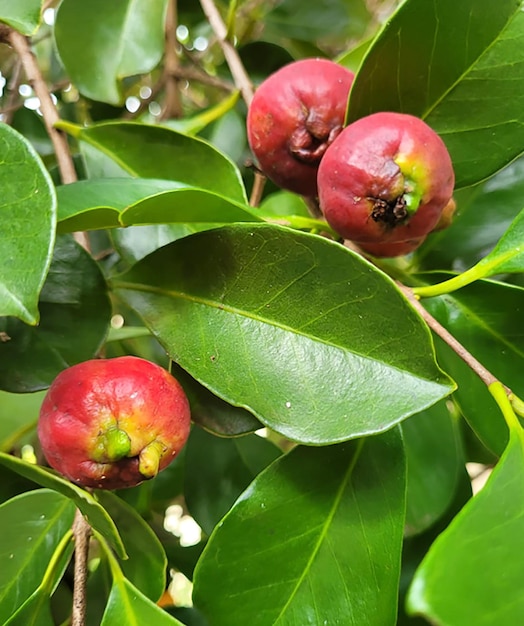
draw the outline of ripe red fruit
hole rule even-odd
[[[328,223],[343,237],[358,242],[397,242],[417,239],[428,234],[438,223],[444,208],[451,199],[454,185],[454,174],[451,160],[445,145],[438,135],[421,119],[407,114],[384,112],[366,116],[347,126],[328,149],[319,167],[318,184],[320,206]]]
[[[115,489],[134,486],[153,477],[170,463],[186,442],[190,427],[190,412],[188,400],[180,384],[163,368],[146,360],[131,356],[125,356],[106,360],[91,360],[73,366],[60,373],[53,382],[42,404],[38,425],[38,434],[44,455],[51,466],[73,482],[81,486],[105,489]]]
[[[263,173],[280,187],[305,196],[317,196],[316,176],[319,164],[327,148],[342,129],[349,93],[354,77],[353,73],[332,61],[324,59],[305,59],[288,64],[270,76],[259,86],[249,107],[247,118],[247,133],[249,143]]]

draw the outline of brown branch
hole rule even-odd
[[[253,88],[249,77],[235,48],[227,38],[227,29],[216,6],[212,0],[200,0],[201,6],[216,36],[232,75],[236,86],[240,91],[245,102],[249,106],[254,94]]]
[[[77,508],[73,525],[73,532],[75,539],[74,583],[73,594],[73,601],[71,626],[85,626],[86,612],[86,591],[88,568],[88,557],[91,528],[79,509]]]
[[[482,381],[487,386],[500,381],[475,358],[466,348],[425,309],[411,289],[397,282],[397,285],[430,328],[436,334],[469,366]],[[504,386],[508,395],[511,394],[511,390]]]
[[[40,102],[40,108],[46,130],[53,144],[61,180],[65,185],[77,181],[77,176],[66,135],[57,129],[55,125],[60,119],[56,108],[39,67],[36,58],[31,49],[27,38],[15,30],[10,30],[7,38],[9,43],[18,55],[27,78]],[[74,233],[75,240],[87,250],[89,250],[89,243],[86,233]]]
[[[176,75],[176,71],[179,65],[179,59],[177,53],[177,49],[178,43],[176,35],[177,22],[178,18],[177,5],[177,0],[169,0],[167,9],[165,35],[165,54],[164,63],[165,85],[165,100],[160,120],[164,120],[172,117],[176,118],[180,118],[183,114],[178,81]]]

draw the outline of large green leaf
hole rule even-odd
[[[0,452],[0,464],[22,476],[42,486],[55,491],[72,500],[89,521],[90,525],[108,540],[121,558],[127,558],[126,552],[116,526],[109,515],[93,496],[92,494],[70,482],[50,469],[31,464],[19,458]]]
[[[16,316],[25,323],[34,325],[39,322],[38,297],[50,265],[55,235],[56,203],[53,184],[38,155],[26,139],[8,126],[0,123],[0,185],[3,194],[0,200],[0,213],[2,224],[0,231],[0,316]]]
[[[175,181],[213,192],[246,205],[247,201],[245,190],[240,173],[234,163],[210,144],[198,138],[187,136],[165,127],[127,122],[109,122],[82,128],[65,122],[59,125],[80,140],[88,143],[113,159],[128,172],[137,177],[160,179]]]
[[[19,495],[0,506],[0,526],[2,530],[2,537],[0,543],[0,557],[2,564],[0,571],[0,623],[4,623],[36,589],[40,584],[52,555],[65,534],[70,530],[75,512],[75,505],[62,495],[46,489],[42,489]]]
[[[81,0],[63,0],[57,13],[55,25],[55,39],[60,56],[72,81],[82,94],[92,99],[117,105],[123,103],[124,95],[121,83],[123,78],[151,71],[161,60],[164,47],[164,24],[167,0],[92,0],[85,2]]]
[[[343,617],[346,626],[393,626],[396,622],[396,606],[405,501],[405,473],[403,452],[399,433],[395,430],[382,435],[331,447],[298,447],[274,463],[254,480],[212,535],[195,570],[194,602],[209,618],[212,626],[253,626],[337,623]]]
[[[125,546],[129,558],[123,562],[121,566],[126,577],[146,596],[154,602],[158,601],[166,587],[166,579],[167,559],[163,547],[149,525],[144,520],[133,508],[113,493],[100,490],[97,494],[97,498],[116,524]]]
[[[524,574],[524,561],[518,557],[524,549],[524,436],[521,429],[511,432],[509,445],[493,472],[487,484],[463,509],[450,525],[436,540],[417,572],[408,597],[409,611],[427,616],[431,623],[449,626],[496,626],[520,624],[524,613],[524,597],[521,591]]]
[[[349,108],[349,121],[379,110],[401,111],[421,117],[442,136],[451,154],[455,169],[457,188],[470,185],[491,175],[520,154],[524,145],[524,17],[521,0],[501,0],[495,3],[491,0],[440,0],[429,5],[421,0],[405,1],[385,26],[363,61],[352,89]]]
[[[0,388],[12,392],[31,392],[47,388],[59,372],[74,364],[94,357],[103,342],[108,329],[111,313],[111,306],[104,277],[94,260],[67,235],[58,239],[50,269],[40,297],[41,322],[37,327],[30,327],[13,318],[0,318],[0,331],[5,332],[4,341],[0,343]]]
[[[223,223],[262,220],[249,207],[213,192],[175,182],[155,179],[139,179],[127,178],[82,181],[57,188],[59,232],[71,232],[83,230],[130,226],[138,224],[197,223]]]
[[[41,404],[44,396],[44,392],[32,394],[17,394],[0,391],[0,451],[11,451],[14,442],[21,436],[36,425]]]
[[[41,14],[41,10],[42,0],[2,0],[0,7],[0,21],[5,23],[21,33],[28,36],[34,34],[40,24]]]
[[[207,433],[199,428],[193,428],[187,445],[185,471],[185,498],[190,513],[207,534],[211,534],[214,527],[227,512],[241,493],[247,488],[249,484],[260,472],[280,455],[280,450],[272,443],[254,434],[236,438],[221,438]]]
[[[389,278],[353,252],[326,239],[271,225],[237,225],[190,235],[155,251],[113,282],[116,293],[139,312],[173,359],[210,390],[232,404],[246,407],[268,426],[294,440],[309,443],[330,443],[387,429],[408,416],[422,410],[453,391],[453,383],[437,368],[428,330]]]
[[[460,437],[457,424],[450,414],[445,401],[441,402],[403,422],[402,429],[407,461],[407,481],[406,534],[412,535],[422,532],[437,521],[449,507],[453,499],[463,465]]]
[[[121,626],[125,624],[129,626],[143,626],[147,624],[158,626],[185,626],[156,605],[144,595],[125,578],[114,580],[107,606],[100,626]]]

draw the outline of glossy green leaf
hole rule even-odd
[[[524,561],[514,556],[521,554],[524,543],[524,435],[520,429],[511,433],[509,445],[484,488],[466,505],[434,543],[417,572],[409,593],[408,602],[410,612],[425,615],[434,624],[450,626],[497,626],[520,623],[524,614],[524,597],[521,592],[524,569]]]
[[[192,187],[187,187],[175,182],[153,179],[104,179],[89,181],[82,181],[58,188],[58,231],[63,232],[129,226],[140,224],[189,223],[221,223],[251,221],[260,221],[259,217],[245,205],[230,200],[216,193]]]
[[[124,93],[121,82],[123,78],[149,72],[160,62],[164,48],[164,24],[167,0],[113,0],[109,3],[104,0],[91,0],[87,3],[80,0],[62,0],[57,13],[54,32],[59,54],[71,79],[82,94],[92,99],[118,105],[124,102]]]
[[[187,445],[185,479],[185,497],[189,512],[207,534],[211,534],[213,529],[255,477],[281,454],[280,450],[272,443],[254,434],[242,437],[225,439],[207,433],[199,428],[193,428]]]
[[[40,23],[41,15],[41,0],[2,0],[0,7],[0,22],[4,22],[16,30],[25,35],[29,36],[35,33]]]
[[[343,615],[345,625],[387,626],[395,624],[405,499],[404,457],[399,433],[395,430],[376,437],[329,447],[298,447],[274,463],[254,480],[212,535],[195,571],[194,602],[214,626],[243,626],[248,623],[254,626],[337,623]]]
[[[249,412],[243,408],[231,405],[212,393],[205,387],[199,383],[174,362],[170,371],[182,385],[190,402],[192,421],[206,430],[221,436],[232,437],[250,433],[262,427],[261,423]]]
[[[442,324],[489,370],[515,392],[519,396],[524,396],[524,381],[522,374],[524,367],[524,339],[522,335],[522,311],[524,307],[524,288],[517,287],[491,281],[479,281],[458,291],[436,298],[427,298],[422,301],[426,309]],[[469,383],[470,375],[463,386],[457,376],[457,381],[459,385],[456,393],[461,409],[471,425],[488,447],[497,453],[501,453],[501,445],[505,443],[507,436],[507,429],[494,404],[485,397],[490,395],[484,390],[477,398],[474,383]],[[471,413],[478,418],[472,421],[468,410],[469,398],[475,403],[475,408]],[[489,439],[481,434],[485,429],[481,426],[485,420]],[[451,376],[456,373],[450,369]]]
[[[125,122],[111,122],[85,127],[81,127],[62,122],[60,126],[82,141],[88,143],[113,159],[128,172],[137,177],[160,179],[175,181],[213,192],[246,205],[247,199],[241,176],[236,165],[210,144],[201,139],[184,135],[165,127]]]
[[[46,489],[42,489],[21,494],[0,506],[0,526],[2,530],[2,537],[0,543],[0,557],[2,564],[0,571],[0,623],[4,623],[36,589],[40,584],[52,555],[65,534],[71,527],[75,512],[75,506],[71,501],[59,494]]]
[[[100,626],[122,626],[123,623],[127,626],[143,626],[147,624],[158,626],[184,626],[183,624],[156,605],[144,595],[126,579],[122,578],[114,581],[108,603]]]
[[[39,320],[38,297],[50,265],[55,235],[56,211],[56,201],[53,184],[38,155],[26,139],[8,126],[0,123],[0,186],[2,190],[0,209],[2,224],[0,231],[0,316],[15,316],[27,324],[37,324]]]
[[[293,215],[297,215],[305,217],[311,217],[304,199],[296,194],[285,191],[278,191],[267,196],[260,205],[260,211],[265,215],[273,215],[276,217]]]
[[[448,508],[453,499],[463,465],[459,430],[446,405],[446,400],[441,402],[403,422],[402,430],[407,461],[407,484],[406,527],[405,534],[411,535],[420,533],[436,522]]]
[[[158,601],[166,587],[166,579],[167,559],[163,547],[149,525],[144,520],[135,509],[111,492],[99,490],[96,498],[109,514],[117,526],[125,546],[129,558],[121,564],[124,575],[146,596],[154,602]]]
[[[74,503],[86,517],[91,526],[107,539],[112,544],[120,558],[127,558],[125,549],[115,524],[104,508],[100,505],[92,494],[70,482],[50,469],[31,464],[19,458],[0,452],[0,464],[43,487],[50,489],[66,497]]]
[[[179,119],[167,120],[164,125],[177,131],[190,135],[194,135],[201,131],[210,124],[223,116],[235,106],[239,99],[240,91],[235,91],[216,105],[193,116]]]
[[[451,269],[455,271],[462,272],[474,265],[489,253],[508,229],[522,209],[524,194],[524,158],[519,158],[487,181],[472,188],[459,191],[455,196],[457,203],[457,213],[450,227],[430,236],[417,255],[417,262],[427,269]]]
[[[0,451],[10,451],[15,440],[33,426],[36,426],[41,403],[45,394],[43,392],[32,394],[14,394],[0,391]]]
[[[452,391],[453,384],[436,366],[428,330],[388,277],[348,249],[322,238],[271,225],[239,225],[198,233],[174,242],[148,256],[112,283],[116,293],[139,313],[173,359],[214,393],[232,404],[245,406],[265,424],[297,442],[330,443],[385,430],[408,416],[426,408]]]
[[[64,236],[58,239],[50,269],[40,297],[41,322],[37,327],[29,327],[14,318],[0,318],[0,331],[4,333],[4,341],[0,343],[0,388],[17,393],[37,391],[48,387],[59,372],[74,364],[94,357],[105,339],[111,317],[111,306],[104,277],[94,260],[72,238]]]
[[[408,0],[402,4],[393,17],[387,22],[363,61],[351,92],[349,111],[350,121],[376,111],[390,110],[411,113],[422,118],[441,135],[450,151],[455,168],[457,188],[470,185],[491,175],[522,153],[524,142],[524,16],[521,0],[501,0],[495,3],[490,0],[441,0],[430,5],[419,0]]]

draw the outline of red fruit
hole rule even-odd
[[[189,403],[181,386],[167,371],[155,364],[137,357],[125,356],[106,360],[91,360],[72,366],[59,374],[50,387],[42,405],[38,425],[38,434],[44,455],[51,466],[78,485],[104,489],[116,489],[134,486],[153,477],[170,463],[186,442],[190,427]]]
[[[358,244],[361,250],[375,257],[386,258],[402,256],[414,251],[423,243],[426,237],[421,237],[421,238],[399,242],[360,243]]]
[[[325,59],[304,59],[285,66],[267,78],[257,89],[248,111],[247,120],[248,141],[263,173],[280,187],[305,196],[317,196],[317,174],[318,166],[327,148],[343,128],[348,97],[354,74],[340,65]]]
[[[319,167],[318,184],[320,206],[328,223],[343,237],[358,242],[376,242],[413,240],[427,235],[438,223],[444,208],[451,199],[454,185],[454,172],[449,154],[441,138],[419,118],[407,114],[383,112],[366,116],[347,126],[328,149]]]

